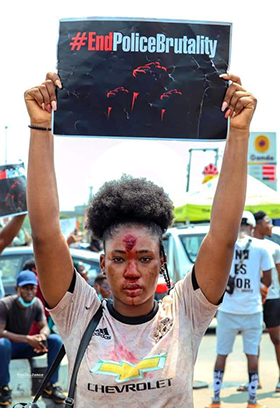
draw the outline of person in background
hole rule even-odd
[[[17,215],[12,218],[9,222],[0,232],[0,255],[6,247],[7,247],[11,244],[13,240],[20,230],[22,226],[23,222],[25,218],[25,215]],[[4,297],[5,293],[3,285],[1,273],[0,276],[0,299]]]
[[[87,270],[86,270],[83,262],[81,261],[75,261],[73,264],[78,273],[84,278],[86,282],[88,282],[90,278],[89,277]]]
[[[9,406],[12,401],[11,390],[9,387],[10,378],[9,369],[10,360],[13,359],[34,357],[47,353],[48,363],[48,369],[52,364],[63,343],[58,335],[50,333],[44,313],[42,302],[36,297],[37,285],[37,279],[33,272],[26,270],[19,273],[16,283],[16,295],[12,295],[0,300],[0,402],[0,406]],[[58,379],[58,368],[43,391],[43,398],[50,398],[57,403],[63,403],[65,398],[60,387],[55,385]],[[34,321],[39,325],[39,334],[30,335],[30,330]]]
[[[264,312],[263,316],[265,324],[271,340],[274,346],[279,370],[279,376],[275,391],[279,393],[280,391],[280,287],[279,283],[280,277],[280,246],[271,240],[266,239],[266,235],[271,237],[273,225],[270,219],[264,211],[260,211],[254,214],[256,222],[256,226],[254,230],[254,237],[262,241],[262,245],[271,252],[275,265],[275,266],[272,270],[272,282],[268,289],[268,292],[263,307]]]
[[[214,378],[213,385],[214,395],[212,403],[207,407],[212,408],[221,407],[220,394],[227,356],[232,352],[236,335],[241,332],[243,340],[243,349],[248,361],[248,369],[249,383],[248,387],[249,397],[247,408],[263,407],[256,402],[256,396],[258,385],[258,351],[262,333],[263,318],[262,309],[262,301],[260,291],[260,279],[268,287],[271,283],[271,270],[275,264],[269,251],[265,249],[261,242],[252,236],[253,229],[256,225],[255,219],[252,213],[244,211],[242,216],[239,237],[235,245],[235,250],[230,273],[230,277],[234,278],[234,285],[227,289],[220,307],[217,314],[217,356],[214,369]],[[263,276],[261,279],[261,271],[263,271]]]
[[[100,252],[103,248],[101,241],[91,236],[90,243],[90,245],[85,249],[95,252]]]
[[[32,257],[24,263],[22,270],[26,270],[31,271],[36,275],[37,284],[37,288],[36,297],[38,297],[41,301],[44,307],[44,313],[50,329],[50,331],[53,325],[54,324],[50,315],[50,314],[46,308],[46,305],[45,300],[41,291],[41,290],[37,274],[37,271],[35,261]],[[38,334],[40,330],[38,326],[37,322],[33,322],[31,329],[29,333],[30,335],[37,334]]]
[[[112,294],[106,275],[102,273],[101,273],[97,275],[94,282],[94,286],[93,286],[96,291],[98,296],[100,300],[109,298],[113,295]]]

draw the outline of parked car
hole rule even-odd
[[[18,274],[22,269],[25,262],[34,256],[32,247],[27,247],[10,247],[5,249],[2,253],[0,257],[0,274],[4,287],[6,295],[15,293],[16,278]],[[79,249],[70,248],[70,252],[74,263],[79,261],[83,262],[84,266],[88,273],[90,279],[88,283],[92,285],[97,274],[101,272],[99,264],[99,254],[91,251]]]
[[[201,244],[205,236],[209,230],[209,224],[192,224],[188,225],[185,225],[168,229],[164,237],[163,242],[168,258],[168,268],[171,278],[174,283],[183,278],[191,269],[195,262]],[[280,245],[280,227],[274,226],[272,232],[272,237],[266,237]]]
[[[192,224],[174,227],[168,229],[164,236],[163,243],[168,260],[167,264],[170,276],[173,282],[174,283],[183,278],[191,269],[195,262],[201,243],[209,230],[209,224]]]

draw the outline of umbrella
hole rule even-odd
[[[211,211],[213,200],[219,177],[217,176],[202,186],[200,190],[185,194],[182,205],[176,207],[174,211],[175,217],[175,222],[196,221],[205,221],[210,220]],[[280,218],[280,194],[252,176],[248,175],[247,184],[247,191],[246,196],[245,209],[254,213],[261,210],[267,213],[270,218]]]

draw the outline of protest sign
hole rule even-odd
[[[73,217],[73,218],[60,219],[60,228],[62,233],[66,240],[68,238],[70,234],[71,234],[76,230],[77,226],[77,219]]]
[[[164,20],[114,19],[64,19],[60,21],[60,32],[58,46],[58,70],[63,86],[62,90],[57,89],[58,109],[54,114],[53,129],[55,135],[86,136],[179,139],[225,139],[227,134],[227,123],[220,109],[228,84],[218,76],[228,70],[231,38],[231,24]]]
[[[16,215],[23,214],[27,213],[26,196],[26,174],[24,164],[20,163],[21,164],[8,164],[0,166],[0,217],[11,215]]]

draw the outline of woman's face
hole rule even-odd
[[[106,241],[105,251],[105,255],[101,257],[101,268],[106,274],[113,296],[115,309],[120,313],[127,316],[139,316],[149,313],[153,307],[154,295],[162,260],[160,260],[158,239],[152,235],[146,227],[137,226],[126,226],[120,227],[114,235]]]

